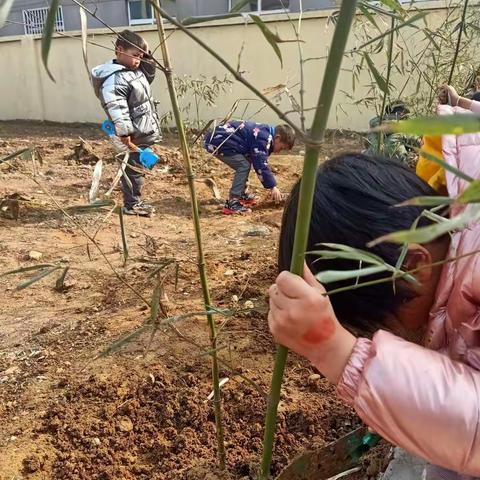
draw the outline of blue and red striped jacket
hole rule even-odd
[[[250,161],[262,184],[265,188],[270,189],[277,185],[276,180],[268,164],[268,157],[273,151],[274,134],[275,128],[269,125],[246,121],[239,121],[233,120],[219,126],[205,134],[205,149],[212,154],[219,156],[231,156],[239,154],[243,155]]]

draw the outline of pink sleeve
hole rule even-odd
[[[387,440],[434,464],[454,471],[476,476],[480,476],[480,372],[458,362],[453,361],[446,356],[405,341],[385,331],[378,331],[373,340],[359,339],[338,386],[338,394],[354,408],[363,421]]]

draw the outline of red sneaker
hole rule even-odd
[[[253,195],[248,193],[244,193],[240,198],[239,200],[242,205],[245,206],[253,206],[257,205],[257,198]]]
[[[245,207],[238,199],[234,199],[230,200],[227,200],[222,210],[222,213],[226,215],[244,214],[251,213],[250,209]]]

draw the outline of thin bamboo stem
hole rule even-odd
[[[311,131],[312,138],[318,143],[323,140],[344,53],[349,34],[356,10],[357,0],[344,0],[341,5],[339,16],[333,37],[324,77]],[[301,183],[291,266],[291,272],[302,276],[309,231],[319,152],[319,147],[307,146]],[[269,398],[269,403],[265,421],[265,427],[262,462],[260,479],[267,480],[270,475],[270,466],[272,458],[278,406],[284,370],[289,350],[283,346],[279,346],[277,350]]]
[[[304,60],[303,47],[300,41],[301,39],[301,31],[303,15],[303,2],[304,1],[300,0],[299,4],[300,8],[300,12],[298,20],[298,26],[295,30],[298,42],[299,61],[300,75],[300,87],[299,94],[301,111],[300,116],[301,128],[305,131],[305,124],[306,120],[305,111],[305,71]]]
[[[452,61],[452,65],[448,80],[448,84],[451,84],[453,77],[455,69],[458,56],[460,49],[462,37],[465,26],[466,15],[469,2],[469,0],[465,0],[463,8],[462,14],[457,42],[455,51],[454,56]]]
[[[385,114],[385,110],[389,96],[390,88],[390,82],[392,66],[393,46],[394,42],[395,28],[395,21],[396,21],[395,17],[391,17],[391,34],[389,40],[388,50],[387,55],[387,63],[388,61],[387,67],[386,84],[387,88],[384,94],[380,114],[380,124],[382,123]]]
[[[210,312],[211,300],[202,241],[199,211],[194,176],[189,149],[174,82],[170,57],[166,41],[163,20],[163,11],[160,6],[159,0],[153,0],[152,4],[154,8],[164,65],[167,84],[182,151],[191,198],[192,210],[197,247],[198,267],[206,312]],[[219,381],[219,365],[217,353],[217,338],[215,322],[212,313],[206,313],[210,334],[210,339],[212,350],[212,376],[214,395],[214,405],[219,467],[224,471],[226,462],[222,416],[221,395]]]
[[[122,207],[118,207],[119,220],[121,232],[122,245],[123,249],[124,265],[126,265],[129,255],[128,242],[127,242],[125,225]]]
[[[392,61],[393,47],[395,31],[395,24],[396,20],[394,16],[391,19],[391,33],[389,38],[389,42],[387,56],[387,61],[386,90],[384,93],[382,103],[380,114],[380,118],[379,125],[383,123],[387,101],[389,97],[390,89],[390,81],[392,66]],[[382,153],[384,149],[384,132],[380,131],[378,134],[378,153]]]

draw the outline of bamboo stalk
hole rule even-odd
[[[129,251],[128,246],[124,221],[123,211],[122,207],[118,207],[119,220],[121,232],[121,236],[123,249],[124,265],[126,264],[129,256]]]
[[[395,24],[396,20],[394,16],[391,19],[391,34],[389,40],[388,50],[387,55],[387,68],[386,83],[387,89],[384,93],[380,114],[380,125],[382,124],[385,113],[386,104],[389,96],[390,86],[390,82],[392,66],[393,46],[394,42],[395,28]]]
[[[324,77],[311,131],[311,137],[317,142],[323,140],[328,118],[347,41],[356,10],[357,0],[344,0],[341,5],[339,16],[333,37]],[[295,233],[291,265],[291,272],[298,275],[303,274],[305,252],[307,245],[315,184],[319,150],[319,146],[307,146],[305,156],[300,190]],[[260,479],[267,480],[270,475],[270,466],[272,458],[278,406],[284,370],[289,350],[283,346],[278,346],[271,384],[268,409],[266,414],[262,464]]]
[[[199,211],[193,170],[191,162],[189,148],[173,79],[172,68],[164,29],[162,12],[159,0],[152,0],[155,13],[167,84],[179,137],[184,161],[190,193],[197,249],[198,267],[206,312],[210,312],[211,300],[202,241]],[[219,365],[217,353],[217,338],[215,322],[211,313],[206,314],[210,335],[210,341],[212,349],[212,377],[214,396],[214,406],[219,466],[221,470],[225,470],[225,454],[224,435],[222,419],[221,395],[219,381]]]
[[[452,61],[452,65],[450,73],[448,80],[448,84],[451,84],[453,77],[460,48],[461,42],[462,37],[465,26],[465,22],[466,16],[469,0],[465,0],[463,8],[458,37],[455,51],[454,56]]]
[[[385,113],[385,110],[389,96],[390,90],[390,81],[392,66],[392,61],[393,49],[395,30],[395,24],[396,20],[394,16],[391,19],[391,33],[389,38],[389,42],[387,56],[387,61],[386,90],[384,93],[380,114],[380,118],[379,125],[382,125]],[[378,153],[383,153],[384,139],[384,132],[380,131],[378,135]]]

